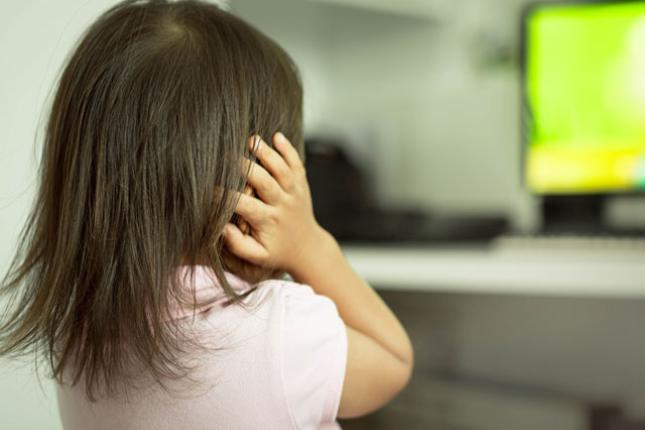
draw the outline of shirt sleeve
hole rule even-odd
[[[285,288],[282,335],[282,375],[288,409],[297,429],[319,429],[325,424],[335,423],[344,381],[347,358],[347,337],[345,325],[338,313],[335,303],[326,296],[315,294],[312,288],[306,285],[291,283],[290,288]]]

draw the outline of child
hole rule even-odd
[[[58,388],[58,402],[64,429],[337,429],[336,417],[358,417],[380,408],[408,383],[413,365],[413,353],[405,330],[379,296],[352,271],[337,243],[314,219],[303,162],[302,91],[296,68],[286,53],[266,36],[238,18],[203,1],[124,1],[104,13],[86,32],[62,73],[50,114],[42,156],[40,187],[17,254],[1,288],[10,298],[0,326],[0,354],[35,353],[47,359]],[[294,281],[281,279],[285,271]]]

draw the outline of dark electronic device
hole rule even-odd
[[[380,207],[375,202],[373,193],[363,172],[353,161],[337,142],[321,139],[308,139],[306,143],[306,170],[312,194],[315,215],[319,223],[341,242],[392,243],[447,242],[463,242],[484,241],[492,238],[506,230],[507,221],[504,217],[434,216],[421,210],[405,208]]]

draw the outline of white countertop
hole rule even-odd
[[[356,271],[377,289],[396,290],[541,295],[645,298],[645,247],[630,249],[622,247],[613,248],[605,244],[598,246],[525,248],[516,246],[401,246],[343,246],[343,251]]]

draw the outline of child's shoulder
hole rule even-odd
[[[344,377],[347,357],[347,341],[345,325],[339,314],[335,304],[329,297],[316,293],[311,286],[288,280],[267,280],[258,284],[258,293],[272,296],[277,310],[273,315],[278,315],[275,321],[280,333],[274,339],[279,339],[272,347],[279,351],[279,367],[289,412],[297,428],[310,428],[312,422],[334,422],[338,410]]]
[[[262,330],[266,330],[275,334],[275,338],[283,339],[282,346],[290,350],[303,349],[312,352],[322,349],[330,342],[335,344],[345,342],[345,325],[339,314],[336,304],[327,296],[316,293],[311,286],[286,279],[268,279],[255,284],[253,290],[244,300],[241,306],[232,306],[231,313],[236,315],[238,319],[242,319],[252,326],[258,326]]]
[[[345,325],[339,314],[335,302],[328,297],[317,293],[311,286],[288,280],[268,280],[257,284],[258,298],[266,297],[273,302],[273,311],[268,311],[275,317],[274,322],[281,332],[284,347],[289,351],[301,350],[301,354],[295,354],[301,358],[310,354],[315,355],[320,352],[331,349],[337,352],[343,352],[346,341]],[[319,354],[320,358],[326,354]]]
[[[206,312],[207,336],[213,339],[215,346],[225,348],[211,361],[203,360],[223,373],[242,375],[236,383],[248,387],[257,387],[252,392],[257,394],[259,404],[270,398],[284,403],[277,408],[287,413],[295,428],[319,428],[321,423],[333,423],[338,409],[344,377],[347,355],[347,340],[344,322],[340,317],[335,304],[330,298],[316,293],[311,286],[286,279],[268,279],[255,284],[244,284],[236,278],[230,277],[231,285],[240,292],[250,291],[242,303],[213,308]]]
[[[335,304],[329,297],[316,293],[311,286],[288,279],[269,279],[255,284],[256,292],[259,297],[271,296],[274,301],[285,307],[285,311],[299,313],[315,312],[321,316],[325,315],[329,317],[340,318]]]
[[[254,286],[258,292],[265,291],[278,295],[281,297],[311,297],[316,295],[312,287],[306,284],[299,283],[289,278],[283,278],[279,279],[269,279],[256,283]]]

